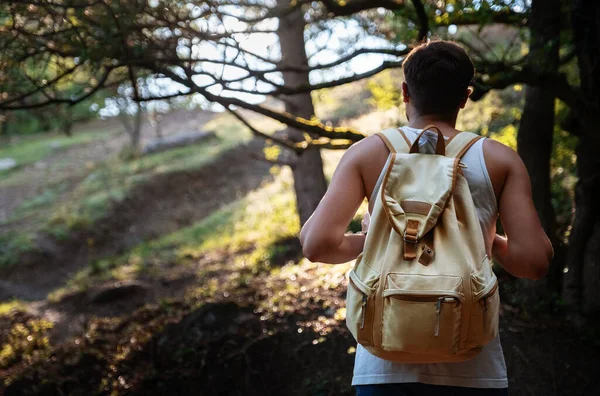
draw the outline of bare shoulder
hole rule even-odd
[[[389,154],[389,151],[382,139],[376,135],[372,135],[361,140],[350,147],[344,155],[340,164],[344,163],[345,165],[356,168],[361,178],[366,197],[370,197]]]
[[[386,157],[389,151],[381,138],[375,135],[371,135],[359,141],[351,146],[344,155],[345,160],[350,160],[353,162],[363,163],[372,161],[375,158]]]
[[[352,150],[361,151],[359,152],[370,154],[378,152],[384,153],[388,151],[388,150],[382,138],[376,135],[372,135],[363,139],[352,145],[350,149]]]
[[[494,162],[501,163],[509,163],[519,158],[520,158],[515,150],[495,140],[487,138],[489,139],[485,139],[483,146],[484,154],[486,161],[489,159]]]
[[[526,171],[525,167],[518,153],[511,148],[499,142],[492,139],[485,139],[483,146],[483,152],[486,166],[497,198],[499,198],[504,186],[507,177],[509,173]]]

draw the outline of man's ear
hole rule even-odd
[[[410,99],[410,97],[408,91],[408,86],[406,82],[403,82],[402,84],[402,88],[403,102],[405,103],[409,103]]]
[[[469,97],[470,97],[471,93],[472,95],[473,90],[470,86],[467,90],[464,100],[461,103],[460,108],[463,109],[465,107]]]

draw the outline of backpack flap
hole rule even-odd
[[[411,261],[417,257],[417,244],[424,239],[430,239],[431,235],[425,238],[428,233],[436,224],[440,215],[445,207],[453,189],[454,180],[458,165],[457,159],[439,155],[417,154],[398,154],[393,154],[381,188],[381,198],[385,212],[392,227],[402,238],[404,242],[404,258]],[[433,258],[433,245],[431,240],[425,241],[426,247],[419,261],[426,266]]]

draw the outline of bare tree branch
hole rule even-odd
[[[422,41],[428,36],[429,28],[428,17],[426,13],[425,8],[421,0],[412,0],[414,6],[417,13],[418,18],[420,26],[419,29],[418,41]]]
[[[227,107],[227,110],[246,126],[254,135],[261,137],[268,140],[271,140],[283,147],[290,149],[297,153],[302,153],[302,148],[289,141],[275,137],[259,131],[255,128],[243,117],[238,112],[234,110],[230,107]]]
[[[345,2],[339,2],[336,0],[321,0],[328,10],[329,11],[337,16],[348,16],[362,11],[381,7],[390,10],[397,10],[403,8],[406,4],[406,0],[353,0]]]

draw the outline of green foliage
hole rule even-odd
[[[53,106],[37,109],[17,110],[6,112],[0,117],[0,137],[30,135],[54,131],[54,132],[67,135],[71,133],[74,122],[84,122],[97,118],[97,111],[92,109],[98,109],[105,95],[99,95],[92,100],[86,100],[71,107],[63,106]]]
[[[316,114],[319,119],[336,121],[338,120],[354,118],[358,115],[367,113],[372,110],[372,106],[367,102],[370,96],[369,90],[365,89],[367,83],[363,81],[353,83],[329,89],[324,89],[317,91],[311,93]]]
[[[517,125],[521,117],[522,109],[524,102],[523,90],[521,85],[516,85],[502,90],[492,91],[476,102],[469,100],[464,110],[459,113],[457,128],[463,130],[479,133],[484,136],[493,138],[502,134],[502,138],[511,144],[511,139],[510,135],[515,132],[510,129],[504,130],[508,125]]]
[[[570,227],[574,204],[574,195],[575,185],[577,181],[576,170],[576,166],[577,158],[575,152],[578,139],[562,129],[561,126],[568,114],[569,110],[563,103],[557,100],[556,103],[556,119],[553,138],[554,142],[551,160],[551,175],[552,202],[556,212],[559,237],[560,236],[566,244],[570,233]]]
[[[51,323],[45,320],[35,320],[31,319],[24,323],[15,323],[0,348],[0,368],[6,368],[22,361],[28,361],[37,356],[43,355],[48,353],[50,349],[50,345],[47,334],[49,329],[53,327]]]
[[[517,133],[518,131],[514,124],[509,124],[503,128],[498,132],[492,134],[492,138],[511,148],[516,151],[517,147]]]
[[[362,231],[362,216],[358,217],[353,218],[348,228],[348,232],[356,233]]]
[[[26,305],[23,301],[14,299],[14,300],[4,302],[0,303],[0,316],[3,316],[15,311],[22,311],[26,306]]]
[[[403,100],[401,86],[403,80],[400,73],[396,71],[387,70],[368,80],[367,87],[371,94],[371,98],[366,101],[373,107],[380,110],[386,110],[401,106]]]

